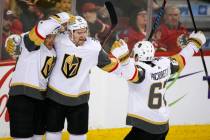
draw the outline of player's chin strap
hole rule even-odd
[[[202,48],[198,49],[200,50],[201,57],[203,66],[204,67],[205,75],[203,78],[203,80],[207,80],[208,84],[208,99],[210,99],[210,75],[209,77],[208,73],[205,61]],[[190,13],[194,28],[195,32],[197,32],[197,29],[194,18],[192,11],[191,5],[189,0],[187,0],[187,2]]]

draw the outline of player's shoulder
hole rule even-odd
[[[21,33],[20,36],[23,37],[24,37],[24,36],[29,34],[29,32],[23,32],[25,33]]]
[[[156,62],[166,62],[171,60],[167,57],[155,57],[153,61]]]
[[[102,47],[101,46],[100,42],[96,39],[91,37],[87,37],[86,46],[87,44],[89,48],[90,46],[90,50],[92,48],[96,50],[101,50]]]
[[[92,37],[87,37],[87,42],[95,45],[100,45],[100,42],[96,39]]]
[[[56,36],[55,40],[57,41],[58,40],[62,40],[67,38],[68,36],[68,34],[64,32],[65,33],[58,33]]]
[[[54,42],[55,42],[56,45],[57,43],[60,44],[65,45],[63,44],[68,44],[70,42],[71,42],[68,34],[66,33],[61,33],[57,34]],[[68,43],[66,43],[67,41]]]
[[[157,57],[153,60],[153,64],[160,65],[170,65],[170,63],[171,61],[169,57]]]

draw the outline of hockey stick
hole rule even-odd
[[[153,23],[151,31],[147,40],[150,41],[154,33],[159,26],[160,25],[160,21],[164,13],[164,9],[166,4],[166,0],[164,0],[159,12],[155,19],[155,22]]]
[[[117,14],[116,13],[113,5],[110,1],[106,1],[105,4],[106,7],[108,11],[111,21],[111,27],[109,31],[106,35],[106,37],[102,43],[101,43],[103,47],[105,46],[108,41],[111,37],[112,33],[113,33],[116,26],[117,26],[118,22]]]
[[[200,47],[199,51],[200,50],[201,57],[203,66],[205,73],[205,77],[204,75],[203,80],[207,80],[208,84],[208,99],[210,99],[210,76],[208,76],[208,73],[205,61],[203,53],[203,51]],[[197,32],[197,29],[194,18],[192,11],[191,5],[189,0],[187,0],[188,8],[189,8],[190,14],[193,24],[195,32]]]

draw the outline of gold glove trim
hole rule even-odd
[[[196,47],[200,49],[202,45],[201,41],[197,39],[193,38],[189,38],[188,41],[189,42],[190,42],[194,43]]]
[[[29,39],[33,42],[35,42],[33,43],[37,46],[40,46],[44,41],[45,38],[40,35],[37,30],[37,26],[35,26],[29,33]]]

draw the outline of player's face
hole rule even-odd
[[[72,38],[71,36],[73,42],[76,46],[80,46],[83,45],[86,40],[88,34],[87,29],[88,28],[83,28],[81,29],[76,30],[72,33],[74,34],[71,34]]]
[[[173,27],[177,27],[180,19],[180,13],[179,9],[173,8],[169,10],[168,9],[166,16],[166,23]]]
[[[57,34],[51,34],[47,36],[44,42],[45,46],[50,50],[54,47],[54,42],[56,35]]]

